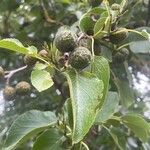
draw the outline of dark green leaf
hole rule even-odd
[[[42,131],[57,123],[57,119],[54,113],[49,111],[47,112],[43,112],[35,110],[33,110],[28,112],[27,112],[22,115],[16,120],[14,122],[10,128],[8,132],[8,135],[5,144],[4,150],[10,150],[14,149],[20,144],[21,144],[33,136]]]
[[[62,150],[64,149],[60,146],[63,146],[61,145],[65,138],[62,134],[59,133],[57,129],[50,129],[46,131],[39,136],[36,140],[33,147],[33,150]]]

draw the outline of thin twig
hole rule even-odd
[[[5,77],[7,80],[6,79],[6,84],[9,85],[10,78],[16,73],[23,70],[27,68],[27,64],[26,66],[24,66],[20,68],[14,70],[8,71],[6,72],[9,74],[5,75]]]

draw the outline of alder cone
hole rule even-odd
[[[87,67],[90,63],[91,59],[91,53],[87,48],[83,47],[79,47],[75,49],[71,54],[69,59],[69,63],[73,68],[78,69],[83,69]]]
[[[30,91],[31,87],[29,83],[25,81],[22,81],[18,83],[15,88],[16,89],[16,93],[20,95],[22,95],[26,94]]]
[[[119,44],[121,42],[128,36],[128,32],[126,28],[120,28],[110,34],[109,38],[111,43],[115,44]]]
[[[66,29],[62,30],[64,29],[59,29],[57,33],[56,32],[56,36],[54,42],[57,49],[61,52],[66,52],[73,51],[75,48],[77,44],[76,43],[76,38],[75,34],[73,34],[70,30]]]
[[[15,96],[16,91],[15,88],[14,88],[10,86],[6,86],[3,90],[3,95],[6,101],[7,100],[12,100]]]

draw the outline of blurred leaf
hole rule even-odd
[[[41,92],[49,88],[53,85],[53,81],[51,77],[50,73],[44,70],[33,70],[31,76],[31,82],[34,87],[40,92]]]
[[[116,128],[112,127],[109,129],[107,129],[107,130],[112,137],[115,143],[120,150],[125,150],[126,148],[126,144],[125,146],[126,143],[125,134],[120,130]]]
[[[116,92],[109,92],[107,97],[101,109],[97,115],[95,122],[97,124],[105,123],[106,121],[112,117],[115,112],[117,107],[118,107],[119,101],[118,93]]]
[[[143,36],[140,35],[132,32],[128,34],[130,35],[128,37],[127,39],[130,44],[129,43],[130,50],[134,53],[149,53],[150,49],[149,51],[150,47],[150,33],[149,35],[150,31],[150,28],[148,27],[139,27],[141,28],[136,28],[135,30],[140,32]]]
[[[36,140],[33,146],[33,150],[63,150],[63,148],[61,146],[62,143],[65,138],[63,135],[64,134],[60,134],[57,129],[50,129],[46,131],[39,136]]]
[[[92,125],[93,125],[96,115],[99,110],[99,108],[98,106],[101,100],[102,96],[103,88],[103,84],[101,80],[100,80],[92,74],[90,73],[85,72],[79,73],[74,70],[68,70],[66,74],[69,85],[70,91],[71,99],[73,114],[73,130],[72,137],[73,143],[77,143],[82,140],[89,130]],[[91,117],[88,116],[93,116]]]
[[[148,41],[138,41],[136,42],[132,42],[130,45],[130,50],[134,53],[150,53],[150,42]]]
[[[3,48],[11,50],[17,52],[24,54],[28,54],[33,55],[33,56],[37,54],[37,48],[33,46],[28,47],[24,47],[20,41],[16,39],[8,38],[6,39],[0,40],[0,48]]]
[[[18,117],[20,118],[16,119],[10,128],[8,132],[8,135],[6,139],[4,150],[11,150],[16,148],[16,147],[24,142],[30,138],[34,135],[34,136],[38,133],[44,130],[57,123],[57,119],[54,113],[49,111],[47,112],[43,112],[35,110],[30,110],[32,111],[27,112],[20,116]]]
[[[117,80],[115,82],[118,88],[119,93],[119,97],[123,106],[128,107],[134,102],[134,95],[133,90],[129,85],[128,81],[119,79],[115,79]]]
[[[122,117],[122,119],[123,123],[134,132],[136,136],[142,140],[142,142],[147,142],[150,136],[150,126],[146,120],[144,120],[142,116],[138,114],[128,114]]]

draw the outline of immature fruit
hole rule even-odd
[[[3,78],[5,73],[3,68],[0,66],[0,78]]]
[[[27,54],[24,58],[24,63],[29,66],[32,66],[36,63],[37,59],[28,55]]]
[[[120,9],[120,5],[116,3],[114,3],[113,5],[112,3],[111,9],[114,11],[119,11]]]
[[[16,93],[20,95],[22,95],[26,94],[30,91],[31,87],[29,83],[25,81],[22,81],[18,83],[15,88],[16,89]]]
[[[48,52],[45,50],[41,50],[41,52],[40,50],[38,54],[42,57],[47,58],[48,56]]]
[[[55,40],[54,40],[56,48],[60,51],[62,52],[66,52],[73,51],[75,49],[76,45],[76,38],[75,34],[72,33],[69,29],[65,28],[64,29],[62,28],[61,30],[60,28],[56,34]]]
[[[10,86],[6,86],[3,91],[3,95],[6,101],[7,100],[12,100],[14,98],[15,94],[16,93],[15,88],[14,88]]]
[[[124,48],[122,49],[115,54],[113,58],[114,60],[114,62],[119,63],[121,63],[125,61],[128,57],[129,53],[128,49]]]
[[[121,42],[128,36],[128,32],[126,28],[120,28],[116,30],[116,31],[111,33],[109,37],[109,38],[111,42],[111,43],[116,44],[120,43]]]
[[[73,68],[78,69],[83,69],[89,65],[90,63],[91,57],[91,53],[87,48],[83,47],[79,47],[75,49],[70,56],[69,61],[69,62]]]
[[[93,7],[96,7],[100,5],[103,0],[88,0],[89,4]]]

